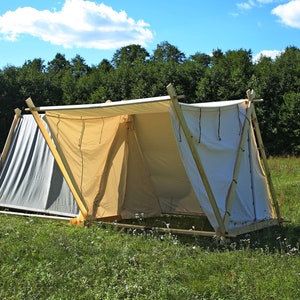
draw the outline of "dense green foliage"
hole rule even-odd
[[[54,59],[46,63],[40,58],[26,61],[22,67],[6,66],[0,72],[0,145],[2,146],[10,125],[13,115],[13,109],[17,107],[24,108],[24,100],[31,97],[36,105],[49,105],[105,102],[108,99],[113,100],[133,99],[166,95],[166,85],[173,82],[178,94],[185,94],[185,102],[196,102],[213,101],[245,98],[246,90],[250,88],[255,90],[257,98],[263,98],[264,102],[257,104],[257,113],[263,137],[268,154],[300,154],[300,49],[293,47],[287,47],[283,53],[274,60],[263,56],[259,61],[253,62],[251,50],[231,50],[224,53],[219,49],[213,51],[211,55],[198,52],[188,58],[176,47],[166,42],[159,43],[151,55],[141,45],[128,45],[116,51],[111,61],[104,59],[97,65],[89,66],[85,63],[85,59],[78,55],[69,62],[63,54],[57,53]]]
[[[151,231],[141,231],[131,230],[126,232],[95,223],[88,227],[72,227],[68,222],[4,215],[0,215],[0,298],[5,299],[109,299],[237,299],[241,300],[268,299],[300,299],[300,227],[299,202],[300,158],[269,159],[269,160],[276,191],[280,196],[280,205],[284,216],[291,221],[282,227],[274,227],[219,243],[213,238],[179,236]]]

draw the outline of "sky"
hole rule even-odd
[[[188,57],[196,53],[202,53],[211,54],[213,50],[219,49],[223,51],[244,49],[251,50],[254,60],[262,54],[274,58],[281,53],[288,46],[300,47],[300,0],[146,0],[36,0],[0,0],[0,69],[9,66],[22,66],[26,61],[41,58],[46,64],[53,59],[57,53],[62,53],[69,61],[79,54],[89,66],[97,65],[104,59],[111,60],[115,52],[122,47],[132,44],[138,44],[145,48],[151,56],[157,45],[165,41],[176,47]]]

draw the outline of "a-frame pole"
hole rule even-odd
[[[249,127],[250,127],[252,111],[254,106],[253,102],[251,102],[252,98],[251,97],[250,91],[247,91],[248,100],[246,104],[247,106],[246,108],[247,112],[245,118],[241,136],[238,148],[238,150],[234,166],[233,174],[232,179],[226,198],[226,210],[223,219],[225,226],[226,229],[228,226],[229,221],[233,203],[234,196],[238,182],[238,177],[240,169],[241,161],[242,158],[244,153],[245,142],[247,138],[248,132]]]
[[[271,196],[276,213],[278,222],[279,224],[281,221],[281,216],[279,206],[277,200],[275,191],[273,183],[271,177],[271,175],[268,163],[266,154],[264,148],[264,146],[260,131],[256,113],[254,108],[252,114],[252,122],[254,127],[255,133],[256,138],[260,154],[263,164],[266,175],[269,188]]]
[[[26,103],[30,110],[48,146],[53,155],[56,162],[62,173],[62,174],[66,181],[73,195],[75,200],[77,203],[81,213],[80,219],[85,220],[87,216],[87,211],[86,207],[83,202],[81,196],[78,192],[60,156],[56,148],[54,143],[49,134],[38,113],[35,109],[35,106],[31,98],[26,99]]]
[[[174,88],[172,84],[168,84],[167,89],[168,93],[171,98],[174,110],[181,126],[187,142],[200,175],[208,197],[214,212],[217,222],[219,226],[219,234],[225,235],[225,227],[221,216],[213,193],[209,182],[202,164],[192,139],[192,136],[186,122],[180,106],[178,102],[176,93]]]
[[[4,146],[3,150],[1,154],[1,158],[0,171],[6,160],[9,149],[10,148],[13,137],[14,132],[19,119],[21,115],[21,110],[17,108],[14,110],[15,114],[10,130]]]

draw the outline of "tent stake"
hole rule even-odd
[[[35,106],[31,98],[26,99],[26,103],[30,110],[48,146],[53,155],[56,162],[62,173],[62,174],[66,181],[78,205],[81,212],[80,216],[78,218],[78,222],[80,222],[87,218],[87,210],[82,200],[80,195],[72,181],[62,160],[56,148],[54,143],[51,138],[40,117],[38,113],[35,109]]]
[[[2,152],[1,154],[0,169],[1,170],[6,160],[9,149],[11,145],[12,140],[15,129],[21,114],[21,110],[17,108],[13,111],[15,111],[15,115],[6,141]]]
[[[167,85],[167,91],[171,98],[174,110],[181,126],[189,147],[201,178],[206,191],[208,197],[212,207],[217,221],[219,226],[219,232],[221,235],[225,235],[225,228],[224,223],[222,219],[212,190],[204,169],[201,161],[194,144],[192,140],[191,134],[186,122],[180,106],[178,102],[176,93],[174,88],[172,84]]]

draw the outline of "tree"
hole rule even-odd
[[[157,47],[154,51],[152,58],[152,60],[157,61],[163,62],[180,64],[181,63],[185,60],[185,54],[182,52],[176,47],[165,41],[157,45]]]
[[[229,87],[230,89],[229,98],[234,99],[238,99],[244,97],[248,88],[252,88],[249,85],[250,80],[253,73],[252,53],[251,50],[245,50],[241,49],[239,50],[226,52],[226,66],[229,71]]]
[[[74,77],[71,69],[65,71],[63,75],[61,85],[63,93],[62,102],[64,104],[70,105],[68,104],[73,104],[78,100],[76,88],[76,78]]]
[[[26,99],[30,96],[36,104],[43,103],[50,103],[49,94],[49,86],[46,80],[47,75],[46,72],[46,67],[43,60],[40,58],[32,60],[27,60],[19,70],[16,79],[19,83],[20,87],[20,92],[22,99]]]
[[[178,76],[178,80],[182,88],[182,92],[186,97],[182,101],[196,102],[197,99],[196,92],[198,84],[204,76],[206,69],[210,66],[211,62],[211,57],[206,54],[197,52],[195,55],[190,56],[190,58],[186,60],[181,64],[179,64],[177,68]]]
[[[279,146],[280,154],[287,154],[300,155],[300,92],[296,93],[297,92],[289,92],[284,95],[284,101],[281,106],[279,110],[279,119],[278,134],[281,138],[279,139],[280,143]]]
[[[274,62],[275,72],[277,72],[279,79],[278,83],[279,85],[279,93],[283,95],[288,91],[293,92],[300,92],[300,49],[293,47],[287,47],[283,53],[279,56],[278,56]]]
[[[103,59],[98,66],[97,69],[100,74],[106,74],[112,71],[113,70],[113,66],[112,65],[107,59]]]
[[[115,99],[115,96],[113,92],[115,84],[114,75],[116,70],[114,69],[112,65],[107,59],[103,59],[97,67],[92,68],[89,74],[89,78],[91,82],[91,88],[90,92],[89,103],[97,103],[104,102],[109,99]]]
[[[70,68],[70,63],[65,57],[65,55],[58,53],[55,56],[55,58],[49,62],[48,61],[47,72],[50,74],[58,74]]]
[[[224,54],[219,48],[213,52],[209,66],[206,70],[204,77],[200,80],[197,91],[197,96],[200,101],[215,100],[238,99],[244,97],[246,91],[249,87],[250,80],[253,73],[252,58],[251,50],[247,50],[239,49],[241,50],[228,51]]]
[[[81,57],[81,56],[77,54],[75,57],[76,58],[71,59],[71,66],[70,68],[72,72],[72,76],[77,79],[81,76],[88,73],[90,69],[90,67],[85,63],[85,59]]]
[[[20,92],[20,88],[18,80],[16,80],[18,76],[19,68],[12,66],[8,66],[1,70],[0,71],[0,150],[4,145],[5,141],[12,121],[14,116],[14,108],[23,108],[25,99],[21,96]]]
[[[199,102],[207,101],[211,101],[224,100],[228,99],[229,87],[229,77],[230,72],[227,66],[225,55],[224,56],[223,52],[219,49],[213,51],[211,59],[211,64],[209,68],[207,68],[204,75],[199,82],[197,87],[196,94]]]
[[[278,121],[279,115],[278,115],[280,104],[281,106],[282,100],[281,94],[279,91],[279,75],[276,70],[274,61],[268,57],[261,57],[259,61],[254,65],[254,77],[252,77],[252,82],[257,84],[253,86],[256,93],[256,96],[263,99],[263,102],[259,103],[256,107],[257,114],[266,150],[267,153],[272,154],[276,153],[278,148]]]
[[[112,63],[115,68],[126,67],[131,67],[135,65],[136,64],[145,63],[145,62],[149,56],[149,53],[146,51],[147,50],[139,45],[133,44],[121,48],[117,50],[113,56],[112,61]]]
[[[66,71],[70,69],[71,65],[69,61],[64,57],[66,56],[59,53],[57,53],[54,59],[49,62],[48,61],[47,70],[47,83],[49,87],[49,96],[50,100],[49,101],[51,105],[56,105],[61,104],[63,103],[62,98],[63,100],[62,79]]]

